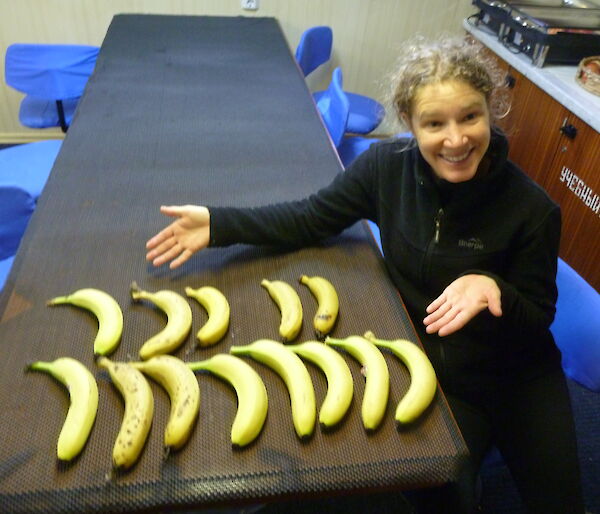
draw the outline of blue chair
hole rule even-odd
[[[47,180],[62,143],[60,140],[50,140],[11,147],[0,151],[0,291],[10,271],[14,257],[38,200]]]
[[[299,43],[296,49],[295,58],[305,77],[311,73],[322,64],[330,60],[332,49],[333,37],[332,28],[325,26],[317,26],[306,30],[302,35]]]
[[[305,76],[306,77],[319,66],[329,60],[331,56],[333,40],[333,34],[331,28],[326,26],[318,26],[307,29],[302,35],[300,42],[296,50],[296,59]],[[367,134],[373,131],[382,121],[385,116],[385,108],[377,101],[369,97],[355,93],[346,92],[349,103],[349,114],[346,131],[350,133],[361,134]],[[325,91],[312,93],[317,103],[325,92]]]
[[[332,75],[332,79],[327,90],[326,89],[317,102],[317,108],[319,111],[336,150],[341,143],[346,129],[349,112],[349,102],[341,87],[342,81],[342,73],[339,67],[334,70]]]
[[[24,126],[34,128],[61,127],[62,131],[66,132],[71,122],[79,100],[83,93],[86,83],[94,68],[99,50],[99,47],[83,45],[23,44],[13,44],[7,48],[5,62],[5,79],[7,84],[26,95],[20,104],[19,119]]]
[[[556,342],[562,354],[562,365],[566,375],[579,384],[595,392],[600,392],[600,294],[590,285],[570,266],[563,260],[559,258],[557,276],[558,298],[556,306],[556,315],[553,323],[550,327]]]
[[[349,101],[347,95],[342,88],[343,79],[341,70],[339,67],[334,70],[330,84],[320,97],[317,103],[317,107],[320,113],[342,163],[345,169],[358,155],[379,139],[357,136],[345,136],[347,129],[347,122],[349,118]]]

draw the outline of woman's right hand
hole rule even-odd
[[[210,235],[210,212],[205,206],[185,205],[183,206],[161,206],[160,211],[165,215],[176,218],[171,224],[147,241],[146,246],[147,250],[146,259],[155,266],[159,266],[171,260],[169,267],[175,269],[184,263],[196,252],[208,246]]]

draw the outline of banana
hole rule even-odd
[[[225,354],[217,354],[208,359],[201,361],[187,363],[191,370],[196,371],[205,370],[212,373],[231,384],[236,391],[238,402],[238,406],[231,430],[231,441],[234,446],[243,447],[254,441],[261,431],[266,419],[268,408],[268,401],[267,392],[263,381],[259,374],[248,364],[243,360],[233,355]]]
[[[417,419],[431,403],[437,390],[437,381],[434,369],[425,353],[415,344],[407,340],[401,339],[391,341],[378,339],[370,331],[365,333],[365,337],[377,346],[391,350],[408,368],[412,382],[407,392],[398,404],[395,414],[396,421],[401,424],[409,423]]]
[[[364,427],[368,430],[375,430],[381,422],[386,410],[389,394],[389,373],[385,359],[379,349],[371,342],[361,336],[350,336],[344,339],[334,339],[326,336],[325,343],[345,350],[362,365],[366,380],[361,412]]]
[[[121,426],[113,448],[112,458],[114,469],[128,469],[137,461],[146,441],[152,424],[154,409],[154,403],[152,391],[148,382],[142,373],[125,362],[114,362],[105,357],[100,357],[97,361],[98,365],[108,371],[113,382],[123,397],[125,404],[125,410]]]
[[[206,286],[196,289],[189,287],[184,288],[187,296],[194,298],[204,307],[208,315],[208,321],[201,327],[197,333],[197,338],[201,346],[207,346],[212,345],[220,341],[228,330],[230,319],[230,306],[225,296],[218,289],[209,286]]]
[[[69,357],[63,357],[50,362],[38,361],[29,365],[27,370],[41,371],[49,373],[56,379],[66,386],[70,396],[70,405],[58,439],[57,448],[57,458],[63,461],[71,461],[81,452],[87,441],[95,421],[98,405],[98,390],[96,380],[89,370],[79,361]]]
[[[97,334],[94,343],[94,353],[97,355],[110,355],[117,347],[121,339],[123,327],[123,315],[120,307],[116,300],[109,294],[101,290],[93,288],[85,288],[76,291],[68,295],[56,297],[47,302],[48,306],[53,306],[61,304],[71,304],[88,310],[94,313],[98,320],[99,325]]]
[[[198,382],[193,372],[182,360],[170,355],[157,355],[144,362],[129,362],[128,364],[158,382],[168,393],[170,400],[170,413],[164,434],[164,445],[169,450],[179,450],[187,441],[195,425],[198,415],[200,403],[200,391]]]
[[[311,378],[305,365],[299,357],[280,343],[266,339],[262,339],[245,346],[232,346],[229,352],[235,355],[246,355],[268,366],[281,376],[287,387],[291,402],[292,418],[297,435],[301,438],[309,437],[313,432],[316,420],[316,403],[314,390]]]
[[[303,274],[299,280],[301,284],[306,285],[318,302],[318,307],[313,322],[317,338],[322,339],[331,332],[336,322],[339,310],[339,299],[335,288],[328,280],[322,277],[318,276],[309,277]]]
[[[156,355],[169,353],[175,350],[184,342],[190,331],[192,326],[192,314],[191,309],[184,297],[172,291],[164,290],[153,293],[141,290],[135,282],[131,284],[131,295],[134,301],[144,300],[148,300],[167,314],[167,324],[163,329],[145,342],[142,346],[139,352],[140,358],[144,360],[148,359]]]
[[[263,279],[261,284],[269,293],[271,297],[279,307],[281,314],[281,322],[279,328],[279,333],[284,343],[294,340],[299,333],[302,327],[302,320],[303,316],[302,305],[299,297],[295,290],[286,282],[277,280],[273,281]]]
[[[350,407],[353,396],[353,379],[350,370],[343,357],[333,349],[320,342],[314,341],[307,341],[300,344],[286,346],[293,352],[317,365],[326,375],[328,386],[327,393],[319,411],[319,421],[321,425],[329,428],[339,423]]]

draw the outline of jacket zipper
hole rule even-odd
[[[430,272],[431,266],[431,258],[434,247],[439,243],[440,237],[440,233],[441,223],[444,213],[443,208],[439,208],[436,215],[434,219],[434,235],[432,240],[428,244],[423,262],[422,271],[422,279],[425,284],[429,279]]]
[[[430,276],[432,255],[434,247],[439,244],[440,238],[441,223],[444,215],[444,210],[440,207],[438,210],[434,219],[434,234],[433,238],[428,245],[424,261],[423,272],[423,277],[424,281],[428,281]],[[440,358],[441,367],[440,374],[445,376],[445,370],[446,366],[444,345],[442,341],[438,341],[438,345]]]

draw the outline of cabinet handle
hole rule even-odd
[[[510,74],[507,74],[505,78],[505,82],[506,86],[510,89],[512,89],[515,87],[516,83],[516,78]]]
[[[575,138],[577,134],[577,128],[571,124],[564,124],[560,129],[560,130],[564,135],[570,139],[575,139]]]

